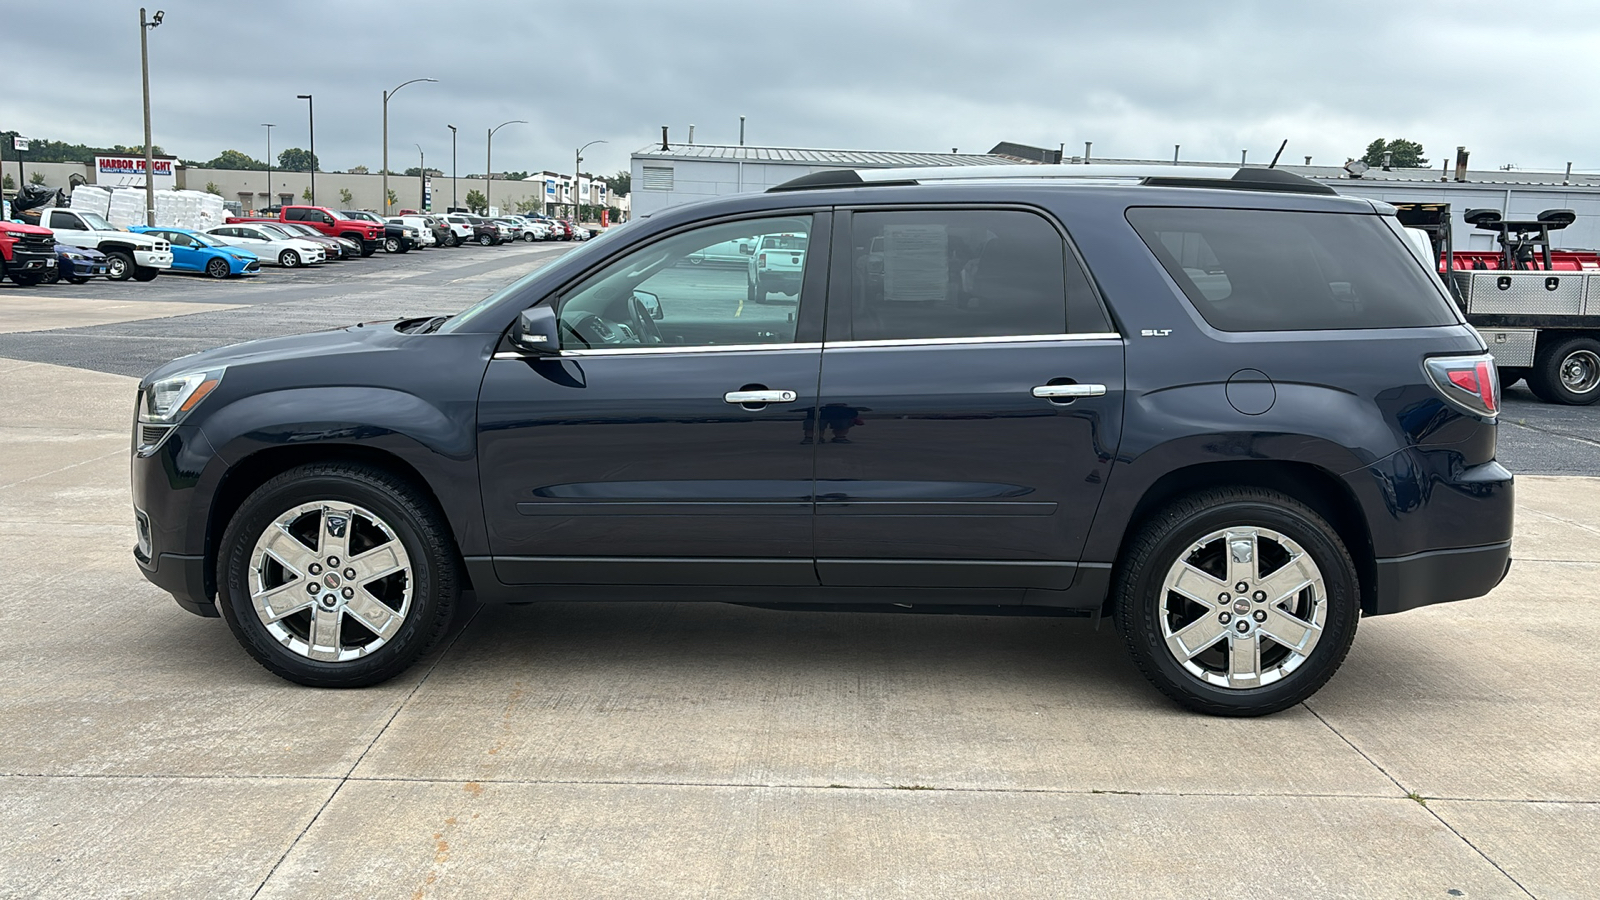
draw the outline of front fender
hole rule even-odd
[[[225,474],[256,454],[282,449],[357,448],[393,455],[417,471],[440,503],[464,555],[487,553],[475,455],[475,402],[454,402],[436,405],[403,391],[371,387],[304,387],[250,395],[212,412],[200,427],[217,453],[200,477],[198,487],[203,496],[214,498]],[[208,504],[198,504],[190,511],[202,533],[210,512]]]

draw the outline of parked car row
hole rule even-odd
[[[97,277],[151,281],[163,270],[199,273],[215,279],[257,275],[263,266],[296,268],[370,256],[380,248],[389,253],[405,253],[418,248],[455,247],[468,243],[490,246],[516,241],[587,240],[591,232],[568,221],[537,216],[484,217],[466,213],[431,214],[402,209],[400,216],[383,217],[372,212],[291,205],[263,209],[260,215],[228,217],[222,225],[203,230],[166,226],[117,227],[91,211],[65,208],[46,209],[38,226],[0,220],[0,278],[25,286],[66,281],[80,284]]]

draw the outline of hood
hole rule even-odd
[[[30,234],[35,235],[40,234],[49,235],[53,234],[52,230],[43,227],[8,221],[0,221],[0,231],[22,235]]]
[[[298,335],[261,339],[215,348],[173,360],[153,370],[144,377],[140,386],[145,388],[154,381],[182,373],[225,365],[232,367],[266,363],[311,360],[327,355],[385,349],[393,345],[393,341],[381,342],[382,337],[394,337],[393,320],[356,325]]]
[[[59,254],[69,252],[78,254],[88,259],[102,261],[106,259],[105,255],[96,249],[91,248],[79,247],[63,244],[59,242],[55,244],[55,251]]]

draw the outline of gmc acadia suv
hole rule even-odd
[[[555,600],[709,600],[778,607],[1112,617],[1143,674],[1178,703],[1210,714],[1253,715],[1278,711],[1313,694],[1343,662],[1360,618],[1486,594],[1510,566],[1513,477],[1494,460],[1499,383],[1480,336],[1463,322],[1430,264],[1407,241],[1390,208],[1274,169],[1017,166],[814,173],[761,194],[731,196],[638,218],[454,316],[376,323],[207,351],[163,365],[140,383],[132,469],[139,566],[190,612],[223,617],[248,652],[279,676],[316,687],[375,684],[405,669],[444,631],[464,590],[489,603]],[[711,246],[761,242],[777,234],[808,248],[792,301],[749,303],[747,273],[692,265]]]

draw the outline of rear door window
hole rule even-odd
[[[1199,208],[1135,208],[1127,211],[1128,220],[1207,323],[1218,330],[1233,332],[1419,327],[1457,324],[1457,318],[1428,275],[1394,233],[1377,216],[1331,213]]]
[[[856,212],[851,218],[852,267],[851,336],[853,340],[920,340],[1106,332],[1110,328],[1087,277],[1059,232],[1041,216],[1023,211],[930,209],[889,212]]]

